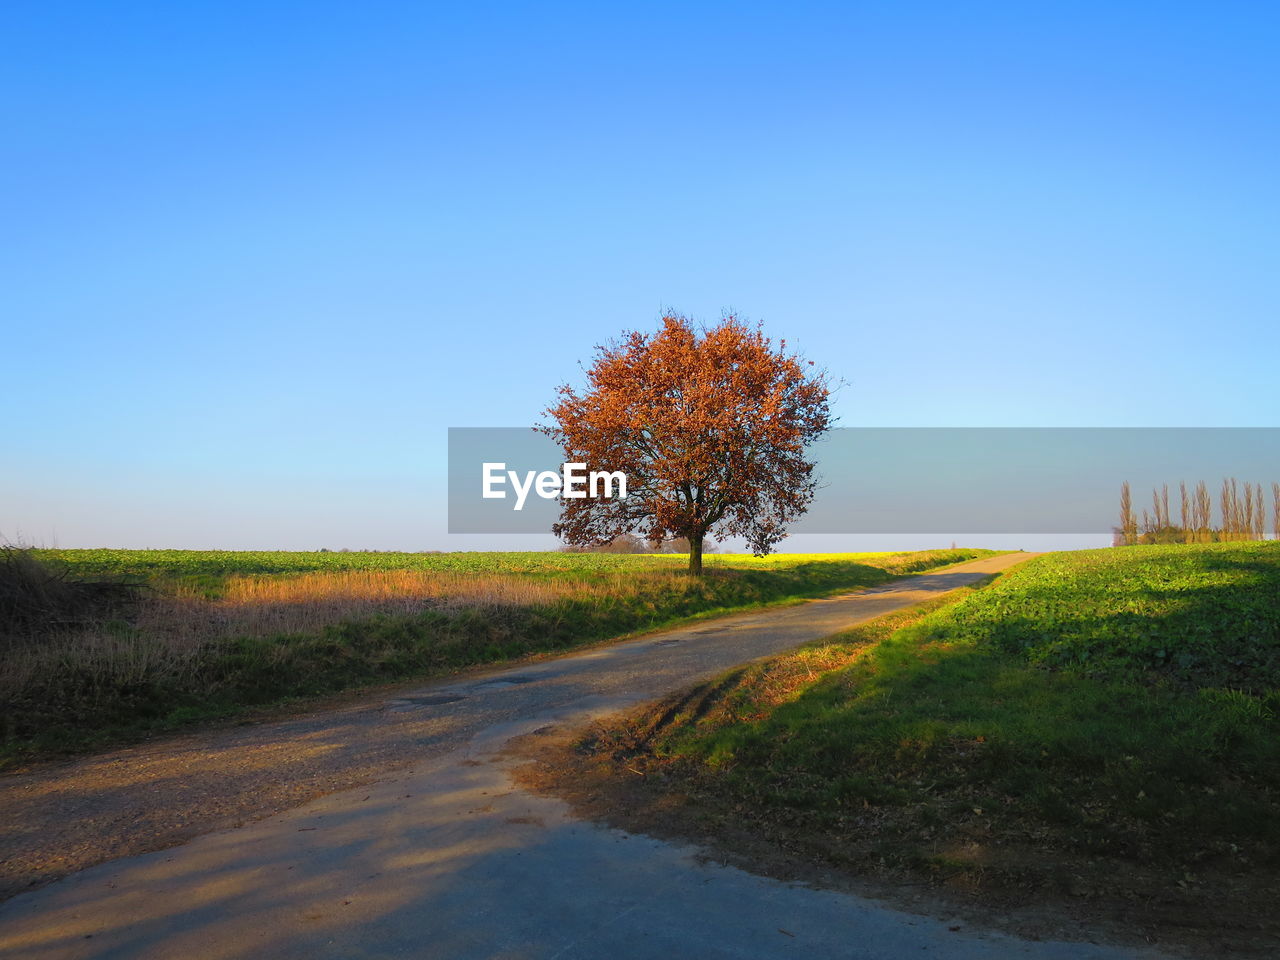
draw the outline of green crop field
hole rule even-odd
[[[48,570],[54,586],[102,583],[136,589],[136,601],[93,618],[78,605],[72,613],[29,611],[25,628],[0,636],[6,654],[0,667],[0,766],[62,750],[74,750],[282,701],[555,651],[699,617],[886,582],[893,577],[990,554],[982,549],[839,555],[711,556],[706,578],[685,576],[683,556],[537,553],[406,554],[108,550],[10,551],[0,583],[34,583]],[[4,596],[43,595],[42,588],[11,591]]]
[[[516,574],[540,577],[598,577],[632,572],[681,571],[688,565],[685,554],[627,554],[544,552],[469,552],[447,553],[75,549],[32,551],[42,560],[63,565],[76,574],[88,576],[127,574],[158,581],[216,586],[230,577],[361,571],[415,571],[456,574]],[[891,567],[898,574],[937,565],[938,557],[948,563],[992,554],[986,550],[954,550],[833,554],[774,554],[763,557],[739,554],[707,554],[704,564],[711,569],[743,571],[797,571],[811,573],[825,584],[852,573],[858,583],[868,567]]]
[[[659,710],[629,718],[597,736],[592,770],[607,790],[652,790],[658,810],[683,797],[690,821],[727,835],[744,830],[865,874],[926,880],[988,892],[1124,900],[1129,910],[1166,911],[1180,922],[1255,929],[1270,908],[1280,888],[1280,542],[1130,547],[1044,555],[962,598],[893,616],[708,683],[671,716]]]
[[[1022,655],[1028,662],[1049,667],[1073,667],[1085,672],[1164,678],[1188,686],[1240,688],[1265,693],[1280,686],[1280,546],[1272,541],[1116,549],[1049,555],[1010,573],[1000,584],[933,618],[929,628],[939,642],[963,642]]]

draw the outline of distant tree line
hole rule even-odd
[[[1174,522],[1171,512],[1169,486],[1165,484],[1152,491],[1151,509],[1143,508],[1139,517],[1133,504],[1129,482],[1122,483],[1120,498],[1120,525],[1113,528],[1113,545],[1189,543],[1262,540],[1268,537],[1268,506],[1262,483],[1241,483],[1235,478],[1224,478],[1217,497],[1218,510],[1215,518],[1213,497],[1203,480],[1190,489],[1184,481],[1178,488],[1178,522]],[[1270,493],[1270,537],[1280,540],[1280,483],[1272,482]]]
[[[320,553],[333,553],[348,554],[352,553],[371,554],[407,554],[430,555],[442,555],[444,551],[434,549],[411,551],[413,550],[392,550],[340,548],[335,550],[326,547],[322,547],[314,551]]]
[[[574,553],[651,554],[659,553],[672,554],[688,554],[690,547],[688,538],[676,537],[664,541],[652,542],[630,533],[624,533],[603,544],[587,545],[566,544],[560,548],[561,552]],[[703,543],[703,552],[710,553],[717,551],[715,545],[708,540]]]

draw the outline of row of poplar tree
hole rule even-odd
[[[1128,481],[1121,484],[1120,525],[1114,528],[1113,542],[1117,545],[1263,540],[1267,538],[1267,504],[1262,484],[1241,483],[1235,478],[1225,478],[1218,495],[1217,526],[1214,526],[1214,503],[1208,488],[1202,480],[1190,489],[1185,482],[1179,484],[1179,523],[1174,523],[1171,516],[1169,485],[1152,490],[1152,507],[1142,509],[1140,518],[1135,512]],[[1280,540],[1280,483],[1272,482],[1271,487],[1271,536]]]

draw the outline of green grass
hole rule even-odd
[[[1000,649],[1047,667],[1070,667],[1102,675],[1149,675],[1199,687],[1234,687],[1264,692],[1275,689],[1280,675],[1280,599],[1280,543],[1264,542],[1134,547],[1050,555],[1011,573],[998,588],[985,592],[930,625],[935,638]]]
[[[464,574],[517,574],[543,580],[565,578],[602,578],[630,572],[682,571],[688,566],[687,554],[624,554],[541,552],[458,552],[448,553],[77,549],[57,550],[32,550],[37,559],[66,566],[72,573],[83,577],[137,575],[158,584],[194,587],[216,598],[229,576],[286,575],[319,572],[408,570]],[[788,583],[785,592],[809,582],[816,591],[804,595],[816,595],[844,584],[864,584],[871,568],[890,569],[897,575],[1000,552],[962,548],[957,550],[831,554],[774,554],[763,557],[740,554],[706,554],[703,565],[710,571],[735,571],[780,574],[759,580]]]
[[[11,639],[0,675],[0,767],[57,752],[76,751],[204,719],[231,716],[246,709],[401,679],[428,677],[470,665],[508,661],[539,652],[558,651],[693,618],[882,583],[900,575],[990,554],[980,549],[840,555],[712,556],[704,580],[684,576],[681,557],[546,553],[399,554],[265,553],[174,551],[65,550],[36,552],[41,561],[64,566],[72,577],[128,576],[143,579],[151,589],[137,620],[106,623],[65,635]],[[436,576],[445,591],[492,584],[497,600],[428,605],[416,613],[374,612],[366,605],[346,617],[340,602],[314,630],[221,634],[207,625],[235,610],[218,604],[246,580],[289,580],[319,574],[346,590],[352,582],[347,573],[407,570]],[[156,609],[177,596],[177,614],[155,620],[168,632],[147,629],[147,603]],[[502,599],[513,583],[545,586],[527,602]],[[274,603],[284,614],[299,603],[286,593]]]
[[[1206,883],[1202,870],[1232,876],[1258,870],[1275,880],[1280,861],[1280,543],[1236,543],[1123,548],[1047,555],[1030,561],[960,601],[898,614],[726,677],[660,718],[635,718],[601,737],[617,757],[662,768],[672,788],[766,833],[775,828],[818,853],[869,869],[898,868],[1005,878],[1018,885],[1052,884],[1060,864],[1125,864],[1151,870],[1170,889]],[[1104,886],[1111,867],[1095,867]]]

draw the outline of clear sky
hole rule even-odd
[[[10,0],[1,14],[0,302],[6,399],[0,477],[0,535],[57,546],[462,548],[499,542],[445,535],[445,429],[530,424],[599,340],[654,323],[665,306],[711,321],[726,307],[760,321],[849,383],[836,400],[841,426],[1276,425],[1280,290],[1280,8],[1268,2],[646,4],[87,2]]]

